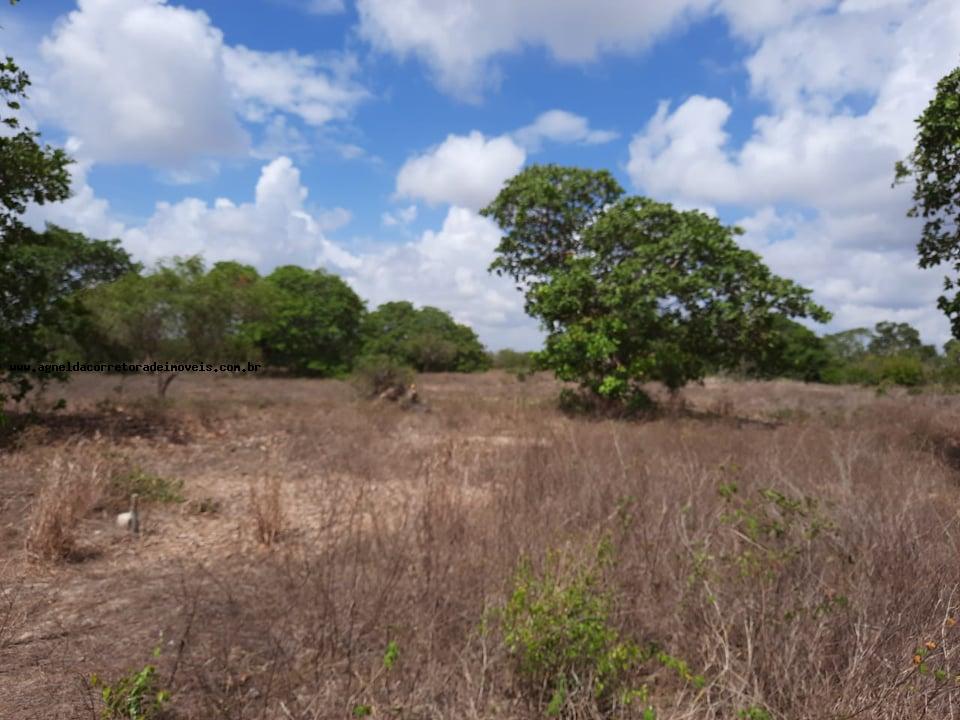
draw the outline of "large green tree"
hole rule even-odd
[[[674,390],[716,368],[736,368],[776,340],[778,317],[810,317],[824,322],[830,315],[810,299],[810,291],[771,273],[756,254],[740,248],[733,239],[740,232],[698,211],[677,211],[673,206],[640,197],[623,197],[623,191],[609,173],[548,165],[529,167],[507,182],[495,200],[481,213],[494,219],[505,232],[490,270],[511,276],[525,292],[527,313],[539,319],[548,336],[539,361],[563,380],[577,381],[592,394],[623,404],[646,398],[640,385],[657,380]]]
[[[490,365],[490,359],[474,331],[468,326],[458,323],[447,313],[437,308],[427,306],[417,309],[408,301],[383,303],[365,318],[363,325],[363,354],[369,356],[377,355],[386,356],[410,366],[421,372],[440,372],[444,371],[469,372],[487,369]]]
[[[69,159],[63,151],[40,143],[38,132],[22,127],[18,115],[30,84],[27,74],[8,55],[0,65],[0,121],[6,128],[0,139],[0,408],[5,398],[22,399],[32,387],[53,378],[64,379],[64,373],[36,372],[36,366],[54,359],[55,339],[70,334],[82,319],[82,305],[75,299],[78,291],[118,277],[134,267],[129,258],[116,241],[92,241],[79,234],[51,226],[41,233],[25,226],[21,218],[30,203],[41,204],[65,200],[69,195]]]
[[[360,327],[365,311],[365,304],[342,279],[321,269],[311,271],[297,266],[284,266],[276,269],[265,279],[263,298],[265,314],[257,329],[258,342],[268,365],[286,368],[297,373],[333,376],[349,372],[360,347]]]
[[[921,115],[916,120],[918,131],[914,150],[905,160],[896,164],[896,181],[901,182],[912,178],[915,184],[913,195],[914,204],[907,214],[912,217],[922,216],[924,222],[918,249],[920,267],[927,268],[948,264],[956,275],[960,270],[960,66],[941,79],[937,84],[935,95]],[[960,295],[957,277],[947,276],[944,281],[944,293],[938,298],[938,306],[950,319],[954,337],[960,338]]]
[[[111,281],[135,269],[127,253],[120,248],[118,241],[95,241],[52,225],[41,234],[16,222],[7,228],[0,243],[0,403],[6,396],[19,401],[38,383],[67,377],[61,372],[35,372],[36,366],[58,360],[54,355],[63,339],[79,334],[85,326],[88,314],[80,300],[80,291]]]

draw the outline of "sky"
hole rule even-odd
[[[918,116],[932,97],[936,82],[960,63],[960,3],[955,0],[218,0],[25,0],[0,9],[0,51],[13,55],[34,81],[21,119],[74,158],[72,198],[28,210],[28,221],[39,228],[48,221],[98,238],[119,238],[135,258],[147,264],[177,255],[201,254],[210,262],[235,258],[265,272],[288,263],[340,274],[372,307],[393,299],[440,307],[474,328],[489,348],[537,349],[543,337],[511,281],[487,273],[501,233],[477,212],[495,197],[503,182],[531,163],[556,163],[611,171],[628,192],[703,210],[747,231],[738,242],[759,253],[774,271],[807,287],[835,317],[822,333],[889,321],[912,323],[928,341],[941,344],[949,338],[949,325],[935,306],[944,271],[916,268],[920,220],[907,218],[912,187],[892,184],[894,163],[911,152]]]

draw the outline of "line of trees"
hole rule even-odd
[[[199,256],[163,262],[150,272],[129,272],[117,279],[78,292],[81,332],[66,332],[54,338],[54,359],[59,362],[162,363],[204,362],[213,363],[260,361],[271,371],[320,377],[341,377],[351,372],[359,360],[376,356],[421,372],[470,372],[490,368],[490,357],[472,329],[454,321],[448,313],[433,307],[416,308],[409,302],[388,302],[368,313],[365,302],[339,277],[321,269],[309,270],[293,265],[283,266],[262,277],[254,267],[230,261],[218,262],[208,269]],[[157,373],[157,393],[163,396],[177,372]]]
[[[784,318],[778,321],[779,333],[765,349],[739,369],[742,375],[761,378],[785,378],[834,384],[887,385],[917,386],[932,383],[955,386],[960,383],[960,343],[954,339],[948,342],[940,354],[934,345],[923,344],[918,330],[906,323],[883,321],[870,328],[860,327],[820,337],[804,326]]]

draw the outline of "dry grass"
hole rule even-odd
[[[280,477],[272,476],[258,481],[251,481],[249,493],[250,500],[249,509],[257,541],[266,546],[270,546],[279,540],[285,526],[282,497],[282,483]]]
[[[99,501],[105,485],[104,465],[96,456],[86,452],[85,444],[81,442],[54,456],[48,463],[45,470],[46,479],[35,500],[28,520],[25,541],[25,549],[30,558],[41,561],[56,561],[81,558],[85,549],[76,532],[79,523]]]
[[[539,578],[557,557],[579,558],[609,602],[607,622],[620,638],[647,649],[653,643],[673,660],[645,656],[627,670],[622,686],[647,693],[631,704],[575,692],[559,709],[567,718],[640,717],[649,706],[659,719],[960,718],[960,526],[960,398],[931,395],[878,397],[869,392],[786,383],[718,383],[688,389],[673,411],[646,423],[564,418],[551,403],[558,386],[540,375],[520,384],[502,373],[479,376],[424,376],[417,385],[434,412],[424,415],[359,401],[339,382],[178,379],[168,419],[186,439],[173,442],[155,433],[105,435],[104,444],[164,476],[182,478],[187,499],[214,498],[221,506],[216,515],[157,508],[154,534],[136,545],[106,546],[102,557],[80,564],[35,570],[18,603],[48,603],[27,622],[28,639],[10,647],[10,683],[0,682],[0,717],[67,717],[83,705],[69,676],[125,672],[155,661],[178,718],[340,718],[367,713],[378,718],[541,718],[551,693],[532,689],[506,643],[503,616],[522,559]],[[21,477],[8,493],[30,493],[28,463],[53,462],[55,479],[70,475],[60,434],[0,458],[0,477]],[[72,509],[49,512],[66,527],[83,512],[85,494],[76,489]],[[96,378],[83,379],[71,392],[97,400]],[[15,526],[16,498],[0,519]]]

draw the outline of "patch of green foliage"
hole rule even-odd
[[[822,381],[835,384],[856,384],[881,387],[903,386],[916,387],[931,381],[945,381],[943,372],[949,368],[949,363],[937,354],[933,346],[922,344],[918,330],[905,323],[879,322],[872,331],[866,328],[859,328],[827,336],[823,339],[831,356],[830,363],[821,374]]]
[[[384,303],[365,317],[362,326],[362,355],[376,355],[389,357],[420,372],[472,372],[490,368],[490,359],[473,330],[467,326],[457,323],[444,311],[428,306],[417,309],[408,301]]]
[[[262,306],[253,293],[259,277],[255,269],[235,262],[219,262],[208,271],[202,259],[196,256],[159,264],[147,274],[132,273],[84,294],[83,300],[94,320],[91,330],[86,337],[87,355],[97,361],[107,360],[140,363],[234,363],[259,357],[246,324],[262,312]],[[162,398],[177,372],[157,372],[158,395]]]
[[[758,347],[754,356],[747,358],[742,366],[743,374],[749,377],[764,378],[786,378],[808,382],[817,382],[822,381],[824,373],[830,365],[831,356],[823,339],[801,324],[784,316],[776,316],[773,321],[770,335],[765,345]]]
[[[537,353],[533,352],[521,352],[510,349],[502,349],[491,355],[491,363],[493,368],[503,370],[516,375],[519,380],[523,380],[537,369]]]
[[[95,675],[91,679],[91,685],[100,690],[104,706],[101,716],[104,720],[160,720],[164,715],[164,711],[170,699],[170,693],[158,687],[155,666],[149,664],[140,670],[121,677],[111,683],[103,680]]]
[[[176,503],[185,502],[182,493],[184,484],[182,480],[169,479],[146,472],[139,468],[134,468],[127,472],[116,475],[110,479],[109,490],[110,495],[117,497],[126,498],[133,494],[139,495],[140,499],[147,502]]]
[[[633,688],[629,682],[633,673],[644,663],[652,661],[675,672],[683,681],[702,688],[706,680],[691,671],[687,663],[653,644],[643,646],[623,637],[613,622],[614,598],[612,592],[604,587],[603,571],[614,562],[609,542],[602,542],[594,562],[584,563],[565,553],[551,553],[540,572],[536,572],[529,561],[521,562],[514,575],[510,595],[499,616],[505,646],[513,662],[514,672],[531,701],[549,716],[568,716],[585,703],[604,714],[638,701],[647,703],[647,687]],[[647,707],[642,717],[655,717],[654,709]]]
[[[398,659],[400,654],[398,643],[394,640],[390,640],[384,653],[383,660],[383,666],[386,671],[391,671]]]
[[[760,489],[757,498],[741,497],[736,482],[725,482],[718,487],[718,494],[725,500],[725,508],[720,517],[720,522],[734,529],[749,542],[736,552],[719,558],[735,568],[745,577],[774,578],[783,564],[802,555],[808,544],[822,534],[831,532],[835,525],[819,512],[818,501],[810,497],[795,497],[772,488]]]
[[[600,588],[595,573],[584,569],[563,567],[560,558],[554,558],[551,567],[538,577],[529,563],[521,563],[514,577],[512,593],[502,613],[502,623],[506,647],[514,661],[517,674],[528,690],[551,715],[559,715],[570,698],[585,694],[599,701],[606,701],[620,689],[625,675],[640,659],[640,648],[634,643],[622,640],[610,621],[611,597]]]
[[[259,297],[263,308],[263,319],[254,325],[257,345],[261,348],[265,362],[270,366],[283,367],[292,372],[327,377],[344,375],[350,371],[361,345],[361,327],[366,305],[342,279],[321,269],[311,271],[295,266],[284,266],[276,269],[262,281]]]

